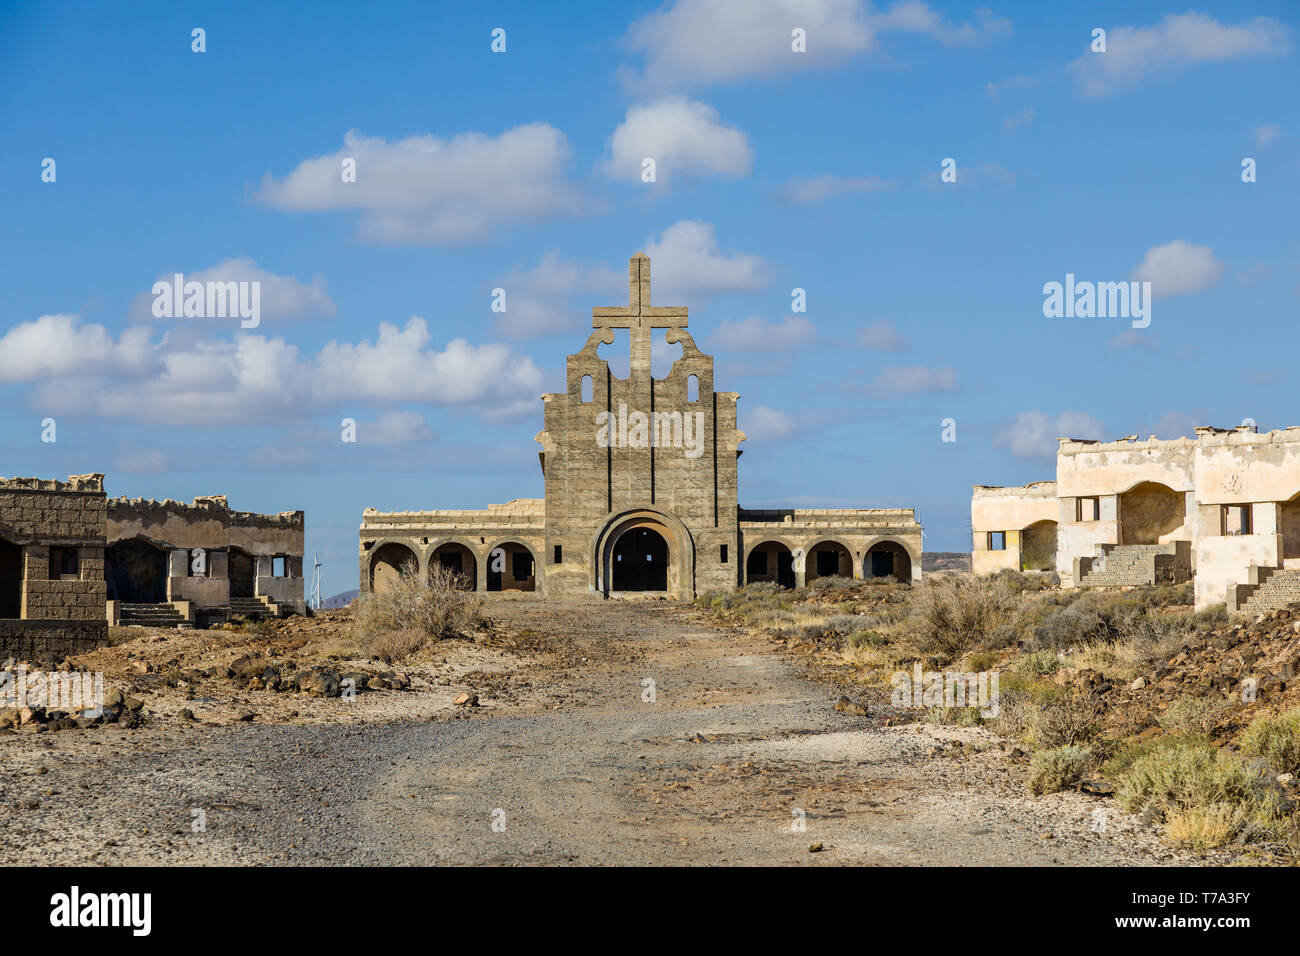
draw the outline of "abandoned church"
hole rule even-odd
[[[546,497],[491,505],[485,510],[365,511],[360,529],[361,590],[381,592],[406,570],[426,577],[434,567],[447,567],[461,575],[465,587],[480,591],[535,591],[551,596],[659,594],[684,599],[761,580],[799,588],[821,577],[921,579],[922,529],[911,509],[744,509],[738,505],[738,464],[744,433],[737,428],[738,393],[714,391],[713,358],[700,351],[687,331],[687,308],[651,305],[650,259],[640,252],[629,261],[629,305],[593,309],[593,331],[582,350],[568,357],[566,391],[542,396],[545,427],[536,437]],[[616,378],[597,348],[613,344],[618,329],[630,331],[629,378]],[[665,330],[667,343],[683,350],[664,378],[652,377],[651,346],[654,330]]]
[[[1300,600],[1300,426],[1260,434],[1252,425],[1232,429],[1197,427],[1195,438],[1137,440],[1136,435],[1112,443],[1061,438],[1056,461],[1056,479],[1017,487],[975,486],[971,508],[973,539],[972,570],[979,575],[1007,569],[1057,572],[1063,587],[1115,587],[1193,582],[1197,610],[1224,603],[1230,612],[1263,612]]]
[[[0,478],[0,648],[7,654],[28,657],[50,657],[76,652],[105,642],[109,625],[199,626],[237,616],[256,618],[305,611],[302,569],[304,514],[300,511],[269,515],[231,511],[224,496],[201,497],[190,503],[106,497],[103,474],[89,474],[62,481],[27,478]]]

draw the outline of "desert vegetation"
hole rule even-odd
[[[1299,850],[1300,694],[1287,686],[1300,662],[1300,612],[1276,611],[1246,620],[1229,618],[1223,607],[1196,614],[1189,585],[1101,591],[1060,588],[1055,575],[1004,572],[988,577],[940,573],[915,586],[822,579],[805,591],[788,591],[767,583],[698,599],[713,612],[762,631],[825,668],[835,682],[851,682],[883,701],[893,676],[919,665],[928,672],[998,673],[999,705],[992,715],[971,707],[921,706],[890,718],[979,726],[1012,743],[1027,769],[1026,787],[1034,795],[1079,788],[1113,797],[1120,808],[1160,824],[1167,839],[1200,852],[1235,843],[1293,855]]]
[[[482,623],[480,598],[471,591],[466,590],[463,575],[436,564],[423,579],[413,565],[407,565],[383,592],[364,594],[355,604],[353,634],[361,649],[389,663],[402,660],[435,642],[446,638],[460,636]]]

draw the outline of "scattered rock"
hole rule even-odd
[[[853,701],[846,696],[841,696],[836,702],[834,706],[835,711],[854,716],[868,716],[869,712],[867,708],[864,704]]]
[[[453,705],[464,707],[479,707],[479,698],[477,694],[462,693],[453,700]]]
[[[816,853],[824,851],[824,845],[820,842],[816,842],[809,845],[808,852],[812,853]]]

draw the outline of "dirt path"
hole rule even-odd
[[[318,863],[839,864],[1146,864],[1186,860],[1162,847],[1153,832],[1107,802],[1077,794],[1027,798],[1020,768],[1007,759],[982,731],[912,725],[887,727],[880,718],[836,714],[831,690],[810,680],[762,639],[714,626],[693,610],[663,603],[550,604],[529,599],[503,602],[488,609],[509,628],[537,631],[548,664],[530,680],[546,694],[540,703],[485,703],[471,718],[318,726],[251,725],[49,735],[16,751],[13,737],[2,742],[4,781],[0,796],[0,862]],[[195,833],[193,810],[204,810],[206,827]],[[1093,813],[1106,811],[1104,833]]]

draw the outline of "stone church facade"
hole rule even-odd
[[[364,512],[360,533],[360,583],[362,591],[382,591],[406,568],[425,576],[437,565],[462,574],[464,586],[480,591],[534,590],[555,597],[594,595],[613,597],[649,593],[687,600],[702,592],[730,590],[751,581],[774,581],[790,588],[807,585],[819,577],[891,577],[910,582],[921,577],[922,530],[912,509],[743,509],[738,504],[738,461],[745,436],[737,427],[737,392],[715,392],[713,358],[699,350],[687,330],[687,308],[651,305],[650,259],[640,252],[629,261],[629,305],[593,309],[593,331],[582,350],[568,357],[565,392],[544,395],[544,429],[536,436],[546,492],[543,499],[518,499],[480,511]],[[651,374],[651,338],[655,329],[664,329],[668,344],[680,344],[683,352],[662,380]],[[630,374],[616,379],[597,348],[614,343],[617,329],[630,330]]]

